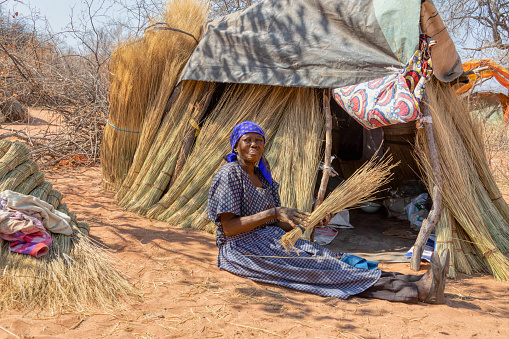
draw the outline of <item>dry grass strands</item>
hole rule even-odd
[[[485,135],[484,124],[480,116],[469,113],[468,103],[460,99],[449,85],[438,83],[435,90],[436,94],[444,103],[444,108],[450,115],[463,141],[475,167],[480,180],[485,188],[488,195],[499,212],[503,217],[506,223],[509,223],[509,207],[507,203],[503,198],[487,159],[485,149]]]
[[[196,143],[185,164],[180,175],[168,191],[155,206],[148,211],[147,216],[165,221],[171,219],[174,224],[182,221],[199,208],[206,197],[213,176],[224,163],[223,156],[230,152],[229,137],[234,126],[243,121],[249,120],[254,121],[262,127],[266,134],[266,140],[272,140],[283,112],[288,102],[296,90],[281,87],[253,85],[234,85],[227,89],[211,114],[205,122],[201,132],[198,136]],[[189,203],[189,207],[185,211],[173,216]],[[195,195],[195,199],[191,200]]]
[[[34,173],[39,171],[38,165],[32,160],[30,159],[25,162],[21,164],[11,171],[4,176],[0,181],[0,191],[8,190],[12,190],[20,184],[27,178]]]
[[[450,264],[448,274],[449,277],[455,279],[456,275],[456,267],[461,267],[459,271],[464,272],[470,269],[468,262],[466,258],[461,250],[456,253],[453,238],[453,227],[454,219],[447,209],[446,207],[442,207],[441,215],[439,220],[436,225],[436,231],[437,249],[438,253],[442,253],[443,250],[448,249],[453,254],[450,259]]]
[[[33,196],[42,200],[46,201],[47,198],[53,187],[52,183],[46,181],[41,184],[32,190],[32,191],[28,194]]]
[[[310,217],[310,222],[306,225],[306,229],[310,229],[316,225],[330,213],[336,213],[346,208],[358,206],[361,203],[371,200],[381,187],[389,182],[392,176],[391,171],[398,164],[392,164],[392,156],[386,154],[384,159],[378,161],[373,158],[356,171],[353,175],[336,188],[312,213]],[[283,235],[281,243],[285,248],[290,250],[303,233],[299,227]]]
[[[6,140],[0,140],[0,159],[6,154],[11,146],[12,143],[10,141]]]
[[[135,131],[141,131],[141,133],[131,133],[115,130],[110,126],[106,126],[102,155],[103,176],[110,186],[117,188],[126,180],[126,189],[130,188],[139,173],[152,144],[169,100],[183,67],[196,47],[197,41],[191,36],[171,30],[163,29],[153,29],[147,32],[141,42],[136,42],[141,46],[126,48],[127,66],[120,62],[119,67],[128,68],[119,78],[115,80],[113,94],[115,98],[110,115],[112,124],[126,130]],[[198,40],[201,28],[205,24],[207,16],[207,6],[204,1],[196,0],[173,0],[168,3],[164,21],[169,27],[178,29],[191,34]]]
[[[56,210],[60,205],[60,203],[63,197],[63,194],[57,190],[51,190],[48,194],[46,199],[44,200],[55,207]]]
[[[100,306],[112,306],[121,298],[125,298],[134,293],[134,289],[120,272],[112,267],[109,254],[97,247],[81,234],[88,234],[89,228],[87,223],[76,224],[76,217],[74,213],[69,213],[66,204],[60,204],[63,195],[55,190],[51,190],[52,186],[50,182],[44,182],[29,193],[52,204],[61,211],[71,216],[71,227],[73,231],[71,236],[49,232],[52,238],[52,242],[48,254],[37,259],[31,256],[9,251],[9,242],[0,239],[0,310],[8,308],[20,308],[43,309],[52,312],[59,312],[64,308],[80,308],[88,304],[94,304]],[[43,178],[36,164],[29,160],[0,179],[4,183],[18,176],[10,174],[17,170],[21,173],[38,172],[17,186],[27,191]],[[23,154],[24,148],[15,147]],[[15,142],[9,149],[14,149]],[[20,170],[24,165],[27,170]]]
[[[14,191],[27,195],[39,185],[43,183],[44,181],[44,173],[40,172],[38,172],[31,175],[23,181],[23,182],[13,189]]]
[[[473,269],[478,266],[476,261],[481,258],[485,267],[499,280],[509,280],[509,260],[500,252],[506,252],[509,248],[509,226],[493,203],[479,175],[475,162],[479,161],[476,157],[472,157],[472,153],[465,142],[461,132],[454,120],[451,111],[445,102],[456,100],[454,92],[447,92],[439,85],[434,82],[430,82],[427,87],[430,109],[433,121],[433,127],[439,155],[444,184],[443,191],[444,203],[458,223],[458,233],[464,231],[470,239],[475,239],[475,245],[480,255],[477,259],[467,256]],[[419,131],[419,142],[423,151],[419,153],[420,159],[429,182],[433,180],[433,174],[430,170],[426,141]],[[464,249],[465,254],[469,253]]]
[[[209,84],[202,82],[190,81],[186,81],[180,94],[168,113],[164,118],[151,148],[147,156],[144,164],[134,183],[119,202],[120,205],[130,210],[140,214],[145,214],[147,209],[153,206],[159,200],[169,183],[173,173],[179,154],[175,150],[179,149],[186,132],[190,125],[189,120],[193,118],[197,108],[197,104],[208,90],[213,90]]]
[[[0,178],[3,178],[7,173],[11,171],[19,165],[28,160],[30,156],[29,150],[24,143],[17,142],[13,142],[6,153],[5,153],[0,160]]]
[[[324,135],[324,114],[321,108],[320,96],[316,89],[298,88],[292,96],[284,113],[275,135],[267,146],[266,156],[271,166],[273,176],[280,184],[280,195],[282,206],[297,208],[301,210],[312,210],[313,196],[319,164],[322,157],[321,151]]]
[[[23,255],[11,252],[7,243],[0,239],[0,309],[21,308],[43,309],[49,312],[59,312],[64,308],[74,308],[78,309],[91,304],[99,306],[112,306],[121,298],[126,298],[134,293],[133,288],[121,274],[111,266],[109,254],[93,245],[88,239],[79,232],[74,232],[72,236],[53,235],[53,243],[48,254],[38,259],[27,255]]]

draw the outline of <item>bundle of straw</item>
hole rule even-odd
[[[312,210],[313,196],[320,161],[322,157],[321,147],[323,143],[325,118],[321,108],[320,98],[316,89],[304,88],[297,88],[294,92],[282,117],[274,138],[270,140],[265,152],[271,166],[273,176],[280,184],[280,197],[282,206],[297,208],[301,210]]]
[[[38,172],[31,175],[27,178],[20,184],[14,188],[14,191],[27,195],[34,189],[38,186],[44,182],[44,175],[42,172]]]
[[[56,208],[58,208],[63,197],[63,194],[57,190],[51,190],[48,194],[46,199],[44,200],[47,202],[52,205]]]
[[[32,191],[28,194],[45,201],[51,191],[53,186],[52,183],[46,181],[41,184],[32,190]]]
[[[48,182],[43,182],[43,176],[37,165],[29,160],[18,166],[0,178],[0,182],[6,183],[10,182],[16,186],[14,190],[24,194],[30,190],[30,194],[52,204],[57,208],[71,217],[72,236],[48,232],[52,238],[52,244],[48,254],[38,259],[31,256],[10,252],[8,242],[0,239],[0,278],[2,282],[0,286],[0,309],[19,307],[35,308],[53,311],[59,311],[63,307],[71,307],[80,308],[88,304],[95,304],[99,306],[112,306],[121,298],[125,298],[135,293],[134,289],[120,272],[111,266],[111,259],[109,254],[95,245],[84,235],[88,235],[89,227],[86,222],[77,223],[75,214],[69,212],[67,205],[59,203],[63,196],[60,192],[52,189],[52,184]],[[18,143],[9,144],[3,143],[0,146],[10,150],[4,155],[9,154],[10,159],[7,163],[12,164],[17,157],[23,159],[28,150],[26,146]],[[35,173],[16,185],[19,180],[11,181],[19,177],[21,172],[31,172]]]
[[[21,183],[27,178],[34,173],[39,171],[37,164],[33,160],[29,159],[12,170],[3,177],[0,181],[0,191],[8,190],[12,190]]]
[[[4,178],[7,173],[11,171],[19,165],[23,163],[29,159],[30,153],[27,147],[23,144],[19,142],[13,142],[9,147],[7,151],[0,159],[0,178]],[[7,147],[4,148],[7,149]]]
[[[67,307],[79,309],[89,304],[94,304],[98,306],[113,306],[119,299],[128,297],[134,293],[133,288],[119,271],[111,266],[109,254],[95,245],[86,237],[79,232],[73,232],[73,236],[52,235],[54,241],[48,254],[38,259],[27,255],[23,255],[11,252],[7,242],[0,240],[0,268],[2,280],[0,287],[0,309],[25,307],[34,309],[43,309],[49,311],[60,311],[62,307]],[[69,239],[68,244],[58,240],[60,237]]]
[[[293,89],[270,86],[248,85],[234,85],[227,89],[209,117],[205,122],[193,148],[178,178],[165,195],[147,213],[148,217],[170,222],[176,224],[182,221],[198,209],[205,203],[212,178],[217,171],[224,163],[223,156],[230,152],[229,143],[229,136],[234,125],[246,120],[256,121],[265,131],[267,141],[272,139],[286,105],[293,93]]]
[[[476,247],[467,249],[462,246],[464,253],[474,253],[467,257],[473,270],[481,270],[491,272],[498,280],[509,280],[509,261],[502,253],[509,251],[509,223],[494,204],[483,182],[483,175],[479,175],[479,154],[474,156],[468,145],[475,145],[476,141],[467,141],[462,134],[465,129],[460,127],[454,118],[456,109],[463,107],[456,95],[446,85],[433,81],[427,85],[430,111],[433,121],[433,128],[437,145],[444,184],[442,193],[445,205],[457,222],[458,227],[457,234],[464,234],[470,239],[475,239],[475,243],[465,245]],[[419,158],[429,183],[434,181],[427,150],[425,138],[419,136],[424,152],[419,152]],[[470,137],[474,138],[476,134],[471,132]],[[462,115],[470,114],[466,110]]]
[[[385,156],[380,160],[373,158],[361,167],[349,178],[340,185],[314,210],[309,218],[310,222],[304,227],[307,229],[314,227],[330,213],[336,213],[346,208],[357,206],[362,203],[373,199],[373,196],[380,191],[380,187],[388,183],[392,177],[391,170],[399,164],[392,164],[392,156]],[[287,249],[291,249],[294,244],[301,236],[303,232],[300,228],[296,228],[284,235],[281,240],[281,244]]]
[[[125,186],[120,190],[118,196],[123,195],[119,200],[119,204],[125,208],[134,212],[144,215],[147,209],[154,205],[159,200],[170,181],[179,155],[175,150],[179,148],[190,124],[190,120],[194,121],[197,104],[206,92],[213,90],[213,87],[203,82],[190,81],[186,81],[179,96],[164,119],[157,133],[156,137],[141,169],[129,190],[124,190]]]
[[[102,171],[105,187],[111,189],[118,189],[124,180],[130,167],[134,165],[137,173],[144,161],[167,105],[169,99],[183,67],[196,47],[202,26],[206,23],[207,9],[206,2],[199,0],[173,0],[168,3],[163,20],[153,24],[154,29],[148,30],[143,38],[121,43],[113,53],[110,68],[113,75],[110,84],[110,112],[102,143],[101,158]]]
[[[0,159],[7,153],[12,143],[10,141],[6,140],[0,140]]]

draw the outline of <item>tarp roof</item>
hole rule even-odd
[[[388,75],[406,63],[418,47],[420,0],[265,0],[243,11],[234,13],[210,22],[205,33],[184,70],[181,80],[196,80],[218,82],[333,88],[359,83]]]

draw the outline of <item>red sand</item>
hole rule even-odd
[[[216,266],[217,249],[212,235],[198,231],[178,229],[162,222],[150,220],[122,210],[116,203],[113,193],[102,189],[99,166],[79,171],[55,171],[45,175],[64,196],[64,201],[80,220],[87,220],[91,226],[91,237],[115,251],[118,267],[129,276],[131,281],[140,291],[139,296],[121,302],[115,309],[101,309],[65,310],[57,314],[29,310],[21,311],[5,311],[0,314],[0,338],[96,338],[100,337],[139,338],[247,338],[256,337],[265,338],[282,337],[305,338],[480,338],[509,337],[509,284],[496,281],[490,276],[461,276],[455,281],[449,280],[446,289],[446,305],[411,305],[358,298],[343,300],[318,296],[269,285],[259,284],[218,270]],[[27,129],[30,134],[39,132],[45,128],[54,128],[46,112],[31,110],[31,115],[35,118]],[[412,274],[408,264],[386,264],[380,268]],[[8,128],[21,129],[27,126],[12,124]],[[509,202],[509,191],[505,190],[504,197]]]
[[[121,302],[116,309],[87,309],[50,315],[42,312],[3,312],[0,316],[0,338],[41,338],[45,337],[80,338],[114,337],[127,338],[158,338],[162,337],[209,338],[291,337],[296,338],[475,338],[509,337],[509,284],[496,281],[490,276],[463,276],[457,281],[449,280],[446,289],[446,305],[411,305],[358,298],[346,300],[322,297],[269,285],[259,284],[218,270],[215,264],[217,252],[213,236],[199,231],[178,229],[161,222],[149,220],[122,210],[116,203],[112,193],[102,189],[100,183],[100,169],[96,167],[77,172],[48,172],[47,177],[64,195],[64,200],[79,219],[89,221],[93,238],[111,248],[116,254],[118,267],[130,277],[132,282],[140,291],[140,297]],[[384,265],[381,269],[412,273],[407,264]]]

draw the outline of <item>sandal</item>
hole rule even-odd
[[[425,303],[442,304],[444,303],[444,295],[443,293],[445,285],[444,284],[444,270],[442,266],[439,258],[437,252],[434,252],[431,258],[430,263],[433,275],[432,282],[428,293],[424,301]]]

